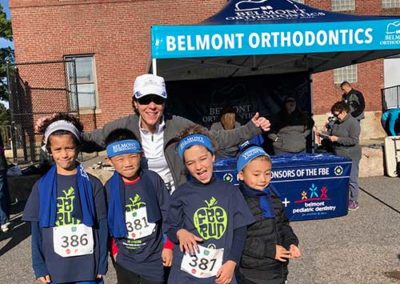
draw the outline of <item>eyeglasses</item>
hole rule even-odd
[[[333,116],[337,118],[341,113],[342,112],[337,112],[339,113],[333,113]]]
[[[296,101],[294,100],[287,100],[286,103],[296,103]]]
[[[147,95],[138,99],[137,100],[139,104],[143,105],[147,105],[153,102],[158,105],[160,105],[164,103],[165,101],[165,99],[159,96],[155,95]]]

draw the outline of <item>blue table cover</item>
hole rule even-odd
[[[349,179],[351,168],[351,160],[347,158],[326,154],[297,154],[295,155],[286,155],[272,156],[272,183],[277,190],[284,206],[287,217],[292,221],[332,218],[347,215],[348,211],[348,191]],[[236,158],[227,158],[229,159],[218,160],[214,165],[214,171],[217,177],[226,181],[238,184],[236,167]]]

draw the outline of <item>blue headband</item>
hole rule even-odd
[[[192,134],[183,138],[180,142],[177,149],[178,155],[182,158],[185,151],[187,149],[192,146],[196,145],[200,145],[205,147],[206,148],[212,153],[214,153],[214,149],[211,142],[210,138],[205,135],[201,134]]]
[[[239,155],[237,162],[237,172],[239,172],[252,160],[257,157],[261,156],[265,156],[269,157],[269,156],[261,147],[257,146],[253,146],[248,148]]]
[[[129,139],[127,140],[123,140],[114,142],[110,144],[106,147],[106,150],[108,158],[110,158],[119,155],[137,153],[141,153],[142,151],[141,147],[138,141],[133,139]]]

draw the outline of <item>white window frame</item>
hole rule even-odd
[[[331,0],[331,10],[336,12],[337,11],[354,11],[355,9],[355,0]]]
[[[358,81],[358,71],[357,64],[353,64],[355,65],[350,65],[340,68],[334,69],[333,72],[333,76],[334,84],[340,84],[344,81],[346,81],[350,83],[354,83]]]
[[[382,7],[383,9],[400,8],[400,0],[382,0]]]
[[[71,77],[75,76],[69,73],[74,72],[73,68],[69,68],[72,63],[66,62],[67,81],[69,90],[72,93],[74,93],[76,89],[75,84],[78,88],[93,85],[91,94],[92,94],[93,98],[89,100],[90,102],[83,105],[82,102],[86,100],[82,100],[83,93],[78,91],[78,96],[79,110],[95,110],[98,105],[98,101],[97,82],[95,68],[95,58],[93,54],[81,54],[77,55],[70,55],[64,56],[64,60],[69,61],[75,60],[76,71],[77,75],[76,82],[71,82]],[[85,77],[79,79],[79,71],[78,69],[80,64],[79,61],[81,59],[85,59],[87,58],[91,59],[91,78],[85,79]],[[76,102],[74,102],[75,97],[71,97],[70,102],[71,108],[75,109]]]

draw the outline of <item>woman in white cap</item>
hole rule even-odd
[[[172,140],[183,130],[195,124],[193,122],[180,116],[170,115],[164,113],[167,96],[164,78],[151,74],[145,74],[137,77],[134,83],[134,88],[132,100],[135,113],[116,120],[106,124],[103,128],[84,135],[84,139],[88,142],[94,142],[99,148],[104,148],[104,140],[111,131],[120,128],[127,128],[140,138],[148,168],[156,172],[160,175],[171,192],[179,185],[183,184],[186,180],[186,175],[180,159],[176,151],[176,141]],[[254,117],[245,125],[236,129],[227,131],[211,131],[210,134],[218,143],[219,149],[223,149],[237,145],[261,133],[261,130],[268,131],[270,126],[269,121],[265,118],[256,113]]]

